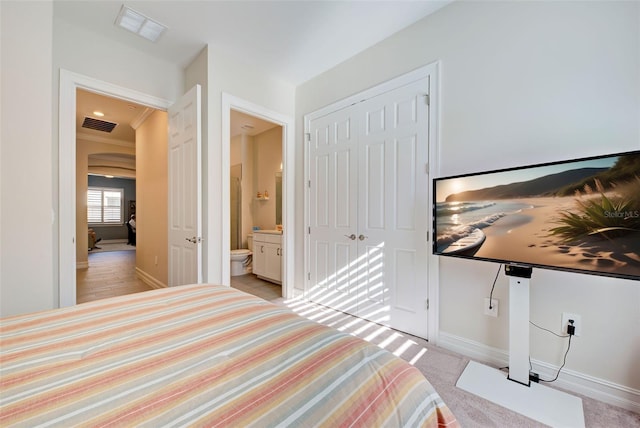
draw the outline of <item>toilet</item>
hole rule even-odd
[[[230,276],[237,276],[247,274],[252,272],[252,265],[251,267],[252,257],[253,238],[250,234],[247,239],[248,243],[248,249],[241,249],[231,250],[230,261],[231,265],[230,270]]]

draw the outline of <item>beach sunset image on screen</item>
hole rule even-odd
[[[435,254],[523,264],[550,268],[640,279],[640,151],[606,156],[452,177],[434,179],[434,223],[436,238],[434,245]]]

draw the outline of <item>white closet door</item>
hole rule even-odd
[[[427,337],[428,255],[427,233],[428,229],[428,107],[426,97],[429,81],[425,78],[313,120],[310,124],[309,175],[311,183],[309,191],[310,234],[309,245],[310,265],[308,299],[421,337]]]
[[[425,95],[428,90],[428,81],[425,79],[359,103],[359,143],[358,264],[358,312],[361,317],[422,337],[427,337],[427,302],[428,212],[428,107]]]
[[[310,189],[310,235],[309,239],[310,267],[309,278],[312,285],[307,295],[309,299],[352,314],[357,314],[357,291],[356,287],[357,273],[353,267],[357,252],[357,158],[358,146],[354,123],[355,108],[346,108],[312,121],[310,129],[309,159],[310,179],[313,184]]]

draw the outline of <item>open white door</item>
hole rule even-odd
[[[169,286],[172,286],[202,282],[201,188],[201,87],[196,85],[168,110],[169,116],[169,149],[168,157],[169,169],[168,173],[169,193],[168,203],[169,241]]]

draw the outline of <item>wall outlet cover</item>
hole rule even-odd
[[[569,326],[569,320],[573,320],[574,322],[573,324],[575,328],[575,336],[581,336],[581,330],[582,326],[581,321],[581,316],[577,314],[570,313],[566,313],[562,313],[562,319],[561,330],[562,334],[568,334],[567,329],[568,324]]]
[[[484,298],[484,314],[490,316],[494,317],[498,317],[498,312],[499,300],[497,299],[491,299],[491,304],[490,303],[490,299],[488,298]],[[490,308],[491,305],[491,309]]]

